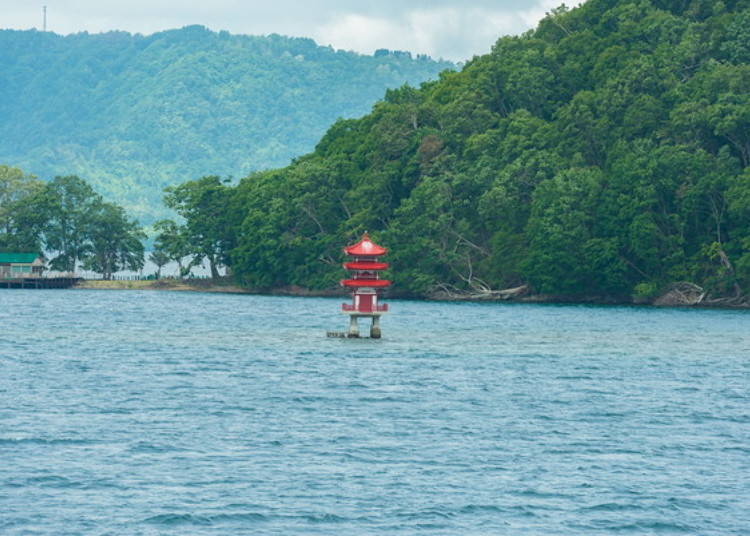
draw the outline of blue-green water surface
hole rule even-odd
[[[383,323],[383,340],[326,339],[325,330],[344,329],[347,319],[338,312],[340,300],[143,291],[47,291],[0,290],[0,534],[215,535],[273,534],[422,535],[750,534],[750,312],[738,311],[419,302],[397,301]]]

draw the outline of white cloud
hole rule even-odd
[[[379,48],[398,49],[456,60],[465,60],[476,54],[486,53],[501,35],[520,33],[535,25],[545,12],[559,4],[561,0],[382,0],[377,2],[346,0],[272,0],[212,0],[208,2],[188,2],[176,0],[41,0],[38,4],[25,0],[0,0],[0,28],[42,28],[42,4],[48,4],[48,28],[60,34],[122,30],[146,34],[193,24],[201,24],[213,29],[248,34],[266,34],[273,33],[314,38],[322,44],[369,54]]]
[[[493,10],[482,8],[464,8],[444,7],[432,9],[417,9],[409,11],[397,18],[389,18],[351,13],[336,16],[328,22],[314,29],[313,37],[322,44],[329,44],[337,48],[350,49],[369,54],[380,48],[407,50],[455,60],[464,60],[475,54],[485,53],[500,36],[525,30],[527,26],[514,12]]]

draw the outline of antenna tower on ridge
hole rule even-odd
[[[43,7],[43,31],[46,32],[47,30],[47,7],[45,4]]]

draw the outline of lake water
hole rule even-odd
[[[166,292],[1,290],[0,295],[0,534],[215,535],[265,534],[420,535],[750,534],[750,311],[691,310],[572,306],[446,303],[395,301],[383,323],[383,340],[326,339],[325,330],[344,330],[348,320],[337,311],[341,300]]]

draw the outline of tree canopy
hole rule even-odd
[[[521,36],[500,38],[490,53],[473,59],[459,72],[444,72],[437,81],[390,90],[366,117],[338,120],[321,139],[314,151],[282,169],[253,173],[233,188],[231,222],[234,244],[227,257],[235,274],[248,285],[260,287],[287,285],[327,288],[340,277],[340,248],[365,230],[390,247],[396,289],[414,295],[431,295],[441,290],[464,291],[504,288],[527,284],[535,293],[649,298],[673,282],[693,281],[717,296],[730,296],[750,290],[750,41],[747,34],[750,6],[749,0],[590,0],[576,9],[554,9],[532,30]]]
[[[87,182],[76,176],[58,176],[46,184],[16,168],[0,165],[0,250],[8,251],[41,253],[48,257],[50,269],[66,272],[74,272],[81,267],[100,273],[104,279],[110,279],[115,272],[122,270],[140,271],[144,263],[144,241],[147,237],[136,221],[129,218],[122,207],[104,201]]]

